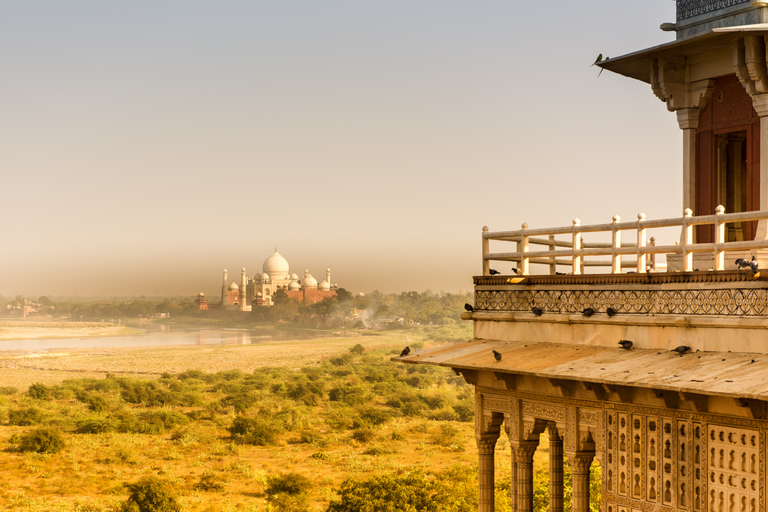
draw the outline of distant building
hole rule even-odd
[[[253,306],[273,306],[273,295],[278,290],[284,290],[288,296],[295,300],[314,303],[335,295],[339,285],[331,284],[331,269],[326,269],[325,279],[320,283],[305,269],[301,278],[295,273],[290,273],[289,264],[285,258],[276,251],[263,262],[261,274],[255,274],[249,277],[244,266],[241,271],[240,285],[234,281],[228,283],[227,270],[224,270],[221,292],[221,302],[222,308],[228,310],[251,311]]]
[[[195,302],[200,310],[208,310],[208,301],[205,297],[203,292],[200,292]]]

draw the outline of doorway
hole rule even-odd
[[[726,213],[735,213],[747,211],[747,130],[732,132],[716,135],[717,181],[717,190],[718,204],[724,205]],[[725,236],[728,242],[749,240],[746,222],[727,224]]]

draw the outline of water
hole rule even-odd
[[[157,346],[205,345],[209,346],[218,345],[245,345],[274,340],[308,339],[318,337],[318,333],[297,331],[277,331],[270,329],[220,329],[198,328],[196,329],[181,329],[177,331],[165,332],[154,330],[149,330],[144,334],[124,336],[100,336],[90,337],[0,340],[0,351],[35,351],[52,349]]]

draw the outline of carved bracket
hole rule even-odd
[[[658,58],[651,61],[651,86],[654,93],[658,98],[666,103],[669,111],[677,111],[683,109],[693,109],[698,110],[704,107],[714,91],[714,80],[703,80],[691,82],[687,72],[685,59],[681,58],[668,59]],[[690,115],[685,118],[688,123],[694,120]]]

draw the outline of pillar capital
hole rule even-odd
[[[669,111],[678,111],[682,109],[700,109],[704,107],[714,91],[714,80],[706,79],[691,82],[688,67],[684,58],[658,58],[651,61],[651,86],[654,93],[658,98],[666,103]]]
[[[477,446],[479,452],[484,454],[491,453],[495,450],[495,446],[499,437],[499,434],[483,434],[485,435],[476,436],[476,440]]]

